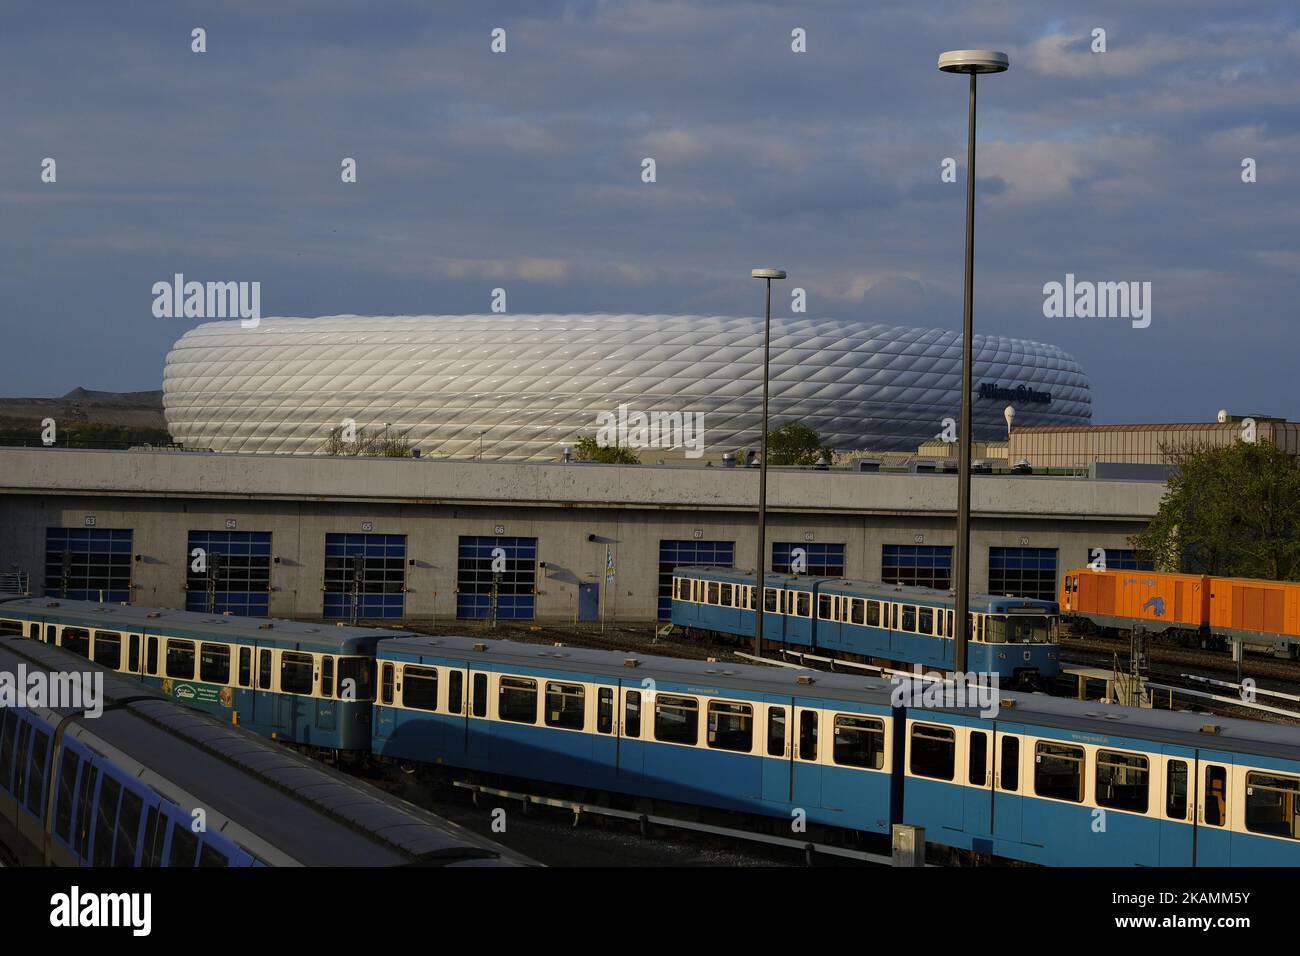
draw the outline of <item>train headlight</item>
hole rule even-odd
[[[999,652],[997,656],[1001,660],[1006,660],[1008,655],[1004,652]]]
[[[1058,659],[1058,652],[1048,652],[1048,660],[1054,660]]]

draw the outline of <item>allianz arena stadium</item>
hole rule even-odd
[[[369,432],[388,425],[426,456],[518,460],[556,460],[577,438],[596,435],[602,415],[617,415],[621,404],[632,412],[701,413],[707,459],[758,445],[762,382],[763,320],[739,317],[590,314],[268,318],[248,330],[237,321],[208,322],[184,334],[166,357],[163,406],[172,437],[188,446],[230,452],[303,454],[322,453],[332,432],[349,419]],[[950,330],[896,327],[839,319],[772,319],[770,414],[773,428],[792,420],[811,426],[834,450],[912,450],[940,434],[944,417],[958,417],[961,367],[960,333]],[[1016,406],[1016,426],[1090,423],[1090,383],[1078,363],[1058,347],[1021,339],[975,336],[974,440],[1005,439],[1004,407]],[[645,462],[681,454],[647,449],[639,454]]]

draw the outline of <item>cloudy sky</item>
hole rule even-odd
[[[1295,372],[1300,350],[1300,16],[1293,4],[1180,1],[1088,3],[744,2],[372,2],[328,0],[76,3],[9,0],[1,34],[0,297],[5,312],[0,394],[54,396],[73,388],[158,389],[166,350],[196,320],[154,318],[151,285],[181,271],[188,279],[261,281],[263,315],[486,313],[493,287],[506,288],[509,311],[756,314],[763,300],[750,268],[775,264],[807,293],[809,315],[957,329],[961,321],[967,81],[935,70],[939,51],[984,46],[1008,52],[1012,71],[981,81],[975,314],[978,331],[1047,341],[1071,351],[1092,377],[1095,421],[1208,421],[1219,408],[1300,418]],[[1144,330],[1118,319],[1044,318],[1043,286],[1070,273],[1080,280],[1151,282],[1152,324]],[[357,159],[358,182],[341,183],[342,158]],[[190,52],[193,27],[207,30],[207,53]],[[41,183],[43,158],[57,160],[57,183]],[[944,158],[957,159],[957,183],[940,181]],[[657,182],[642,183],[643,158],[655,159]],[[1257,183],[1241,182],[1245,157],[1257,163]],[[490,50],[493,29],[505,29],[506,53]],[[806,30],[806,54],[791,51],[794,29]],[[1105,29],[1106,53],[1092,52],[1094,29]]]

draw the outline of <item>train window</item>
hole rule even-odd
[[[0,620],[0,635],[8,635],[23,636],[23,630],[21,622],[12,620]]]
[[[1206,825],[1220,827],[1225,825],[1227,800],[1226,785],[1226,769],[1219,766],[1207,765],[1205,775],[1204,821]]]
[[[374,658],[340,657],[337,663],[337,692],[340,699],[347,701],[367,702],[374,700],[376,672],[376,662]],[[456,699],[459,701],[459,692]]]
[[[477,673],[473,675],[472,690],[472,717],[486,717],[488,700],[488,678],[486,674]]]
[[[906,632],[916,633],[917,629],[917,608],[913,606],[908,605],[902,607],[902,622],[901,629]]]
[[[118,670],[121,665],[121,637],[119,633],[104,631],[95,631],[93,654],[94,662],[109,669]]]
[[[135,866],[136,849],[141,817],[143,810],[143,801],[140,795],[127,788],[123,794],[122,802],[116,829],[114,866]]]
[[[462,712],[463,688],[463,672],[456,670],[448,670],[448,712],[458,714]]]
[[[851,599],[851,607],[849,617],[849,623],[861,626],[864,622],[864,600],[859,598],[855,598]]]
[[[87,762],[82,772],[78,800],[75,808],[76,816],[76,824],[74,828],[74,849],[80,858],[89,862],[89,838],[92,821],[92,801],[95,793],[99,772]]]
[[[436,668],[408,665],[403,666],[402,683],[403,706],[407,708],[432,712],[437,711],[438,681],[438,672]]]
[[[67,843],[71,844],[72,814],[78,765],[79,761],[77,755],[71,750],[65,747],[61,755],[56,798],[55,834]]]
[[[785,756],[786,718],[786,712],[784,707],[771,705],[768,709],[767,736],[767,752],[769,756],[781,757]]]
[[[31,639],[42,640],[41,633],[41,625],[37,623],[31,623],[29,626],[29,636]]]
[[[186,827],[182,826],[178,823],[173,823],[171,830],[171,842],[168,857],[167,867],[194,867],[199,843],[197,836]]]
[[[1082,748],[1038,741],[1035,750],[1035,764],[1034,787],[1036,795],[1074,802],[1082,802],[1085,752]]]
[[[707,743],[710,748],[748,753],[753,749],[753,705],[712,701],[707,705]]]
[[[597,706],[597,732],[607,734],[613,732],[613,719],[614,715],[613,688],[599,688]]]
[[[313,691],[313,677],[314,663],[312,654],[298,652],[282,651],[280,665],[280,692],[285,693],[303,695],[310,695]]]
[[[1148,807],[1149,795],[1149,762],[1146,756],[1099,750],[1097,754],[1095,795],[1097,804],[1102,807],[1145,813]]]
[[[270,690],[272,685],[272,650],[263,648],[259,651],[258,674],[258,688],[261,690]]]
[[[799,715],[799,735],[797,756],[802,760],[809,761],[816,761],[818,757],[818,743],[819,713],[814,710],[800,710]]]
[[[1245,820],[1247,831],[1300,840],[1300,779],[1253,771],[1246,775],[1246,809]]]
[[[639,738],[641,725],[641,695],[639,691],[627,691],[625,699],[625,716],[624,729],[625,735],[631,738]]]
[[[89,633],[86,629],[64,627],[61,634],[60,646],[80,656],[89,658],[90,638]]]
[[[34,814],[38,820],[44,818],[44,787],[47,775],[46,770],[48,757],[49,735],[37,729],[33,736],[30,761],[31,765],[25,804],[28,810]]]
[[[833,613],[833,605],[832,596],[821,593],[818,597],[818,618],[824,620],[834,620]]]
[[[987,736],[984,732],[971,731],[968,741],[968,781],[971,785],[981,787],[985,786],[987,775]]]
[[[945,636],[950,637],[954,637],[954,628],[953,624],[954,618],[954,610],[947,610],[945,614],[946,621],[945,630]]]
[[[585,688],[581,685],[547,681],[546,688],[545,722],[547,726],[578,730],[582,730],[585,724]]]
[[[718,582],[709,582],[707,588],[707,604],[717,605],[719,602],[719,586]]]
[[[381,667],[381,673],[379,703],[385,706],[392,705],[394,699],[395,671],[395,665],[390,662],[384,662]]]
[[[795,613],[801,617],[811,617],[811,594],[808,592],[796,592],[795,597]]]
[[[230,681],[230,647],[226,645],[209,643],[200,644],[200,679],[205,682],[227,685]]]
[[[537,722],[537,681],[532,679],[501,677],[499,682],[498,715],[501,720],[520,723],[533,724]]]
[[[655,739],[659,741],[694,745],[698,738],[698,701],[694,698],[660,694],[656,694],[654,701],[655,720],[654,725]]]
[[[224,868],[229,866],[229,860],[227,856],[219,850],[209,844],[204,843],[200,849],[198,867],[220,867]]]
[[[720,588],[720,604],[725,607],[729,607],[733,606],[733,586],[728,583],[723,583]]]
[[[190,680],[194,679],[195,653],[195,642],[172,639],[168,639],[166,643],[166,677]]]
[[[932,635],[934,632],[934,616],[933,609],[928,607],[921,607],[919,610],[919,632],[924,635]]]
[[[0,708],[0,722],[4,723],[0,734],[0,787],[8,789],[12,771],[14,744],[17,722],[17,716],[16,712],[7,708]]]
[[[14,783],[12,793],[17,804],[22,804],[25,793],[25,782],[27,778],[27,762],[29,751],[31,725],[26,722],[19,722],[17,745],[15,754]]]
[[[165,820],[157,806],[150,806],[147,813],[144,836],[144,844],[142,852],[142,866],[149,867],[161,867],[162,852],[164,843],[164,824]]]
[[[780,613],[787,616],[792,613],[791,609],[792,603],[790,591],[779,590],[780,600]]]
[[[1166,772],[1166,803],[1165,814],[1167,818],[1174,820],[1185,820],[1187,815],[1188,768],[1187,762],[1180,760],[1170,760],[1167,765]]]
[[[334,677],[334,656],[326,655],[321,658],[321,667],[320,692],[323,697],[329,698],[334,696],[334,688],[335,684]],[[436,670],[434,673],[436,678]]]
[[[880,719],[836,714],[834,720],[832,757],[834,764],[867,769],[882,769],[884,764],[884,723]]]
[[[114,837],[122,788],[120,783],[106,774],[103,778],[97,808],[93,848],[92,866],[104,867],[112,865]]]
[[[155,636],[149,636],[146,640],[146,673],[150,675],[156,675],[158,672],[158,638]]]
[[[880,615],[881,603],[873,600],[866,601],[866,624],[870,627],[880,627]]]
[[[955,734],[953,728],[919,724],[912,727],[911,735],[909,767],[912,775],[941,780],[953,780],[955,771]]]
[[[131,673],[138,673],[140,668],[140,635],[130,635],[128,644],[129,648],[128,659],[128,671]]]
[[[770,588],[765,588],[765,600],[764,607],[766,613],[778,613],[778,593],[776,589]]]

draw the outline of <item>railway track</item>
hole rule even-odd
[[[1220,673],[1237,674],[1237,665],[1226,652],[1168,646],[1151,641],[1148,644],[1148,656],[1151,663],[1171,664]],[[1128,658],[1130,643],[1127,637],[1108,637],[1092,635],[1085,637],[1064,636],[1060,644],[1062,655],[1073,652],[1089,652],[1105,655],[1108,665],[1118,653],[1122,662]],[[1300,663],[1253,656],[1248,654],[1242,664],[1241,676],[1285,681],[1293,685],[1300,684]]]

